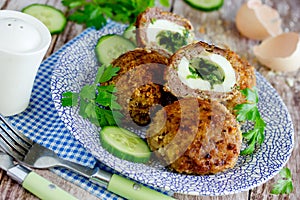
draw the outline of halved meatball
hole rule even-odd
[[[181,47],[193,41],[194,37],[193,28],[192,24],[186,19],[180,16],[170,12],[164,11],[156,7],[154,8],[148,8],[137,17],[136,24],[136,32],[137,44],[138,46],[150,49],[154,49],[159,51],[167,56],[169,56],[179,49]]]
[[[168,69],[166,71],[165,78],[167,81],[165,86],[165,90],[170,92],[179,97],[196,97],[202,99],[212,99],[222,101],[229,100],[240,94],[239,89],[252,88],[255,84],[255,77],[254,68],[250,64],[243,60],[234,52],[228,49],[224,49],[199,41],[200,42],[195,42],[179,49],[176,53],[171,56]]]

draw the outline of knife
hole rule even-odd
[[[129,179],[119,175],[105,171],[97,167],[91,168],[86,167],[78,164],[67,161],[65,161],[63,167],[64,167],[87,178],[92,182],[98,185],[107,189],[107,190],[127,199],[132,200],[175,200],[175,199],[167,195],[145,186]],[[39,165],[39,162],[44,162],[43,159],[38,159],[35,164]]]
[[[60,158],[55,158],[55,160],[60,162],[60,167],[66,168],[87,178],[92,182],[98,185],[107,189],[107,190],[127,199],[132,200],[175,200],[171,197],[155,190],[124,177],[117,174],[111,173],[103,170],[98,167],[91,168],[83,166],[79,164],[64,160]],[[35,167],[39,167],[48,166],[47,162],[53,161],[50,156],[45,156],[35,160],[34,156],[28,156],[28,154],[25,158],[24,163],[29,162]],[[49,153],[51,151],[43,147],[43,149]],[[29,160],[33,159],[33,162],[29,161]],[[35,152],[31,151],[29,152]]]
[[[59,199],[70,200],[76,200],[78,199],[60,188],[41,176],[36,173],[32,171],[28,168],[18,164],[16,165],[14,164],[13,159],[12,157],[0,151],[0,169],[7,171],[7,175],[20,184],[27,190],[36,196],[41,199],[48,200],[55,200]]]
[[[105,188],[109,191],[127,199],[134,200],[170,200],[174,200],[174,198],[138,183],[127,178],[114,173],[111,173],[103,170],[96,166],[94,168],[90,168],[61,158],[53,151],[37,143],[34,143],[23,159],[19,163],[27,165],[33,168],[40,168],[61,167],[66,168],[87,178],[92,182]]]

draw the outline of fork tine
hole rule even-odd
[[[8,145],[6,141],[5,142],[2,136],[2,134],[0,134],[0,143],[1,149],[5,151],[8,154],[17,160],[18,160],[22,161],[24,157],[24,152],[21,153],[14,148],[13,148],[9,145]]]
[[[32,146],[33,142],[27,138],[22,134],[21,134],[11,125],[6,121],[4,117],[0,114],[0,121],[2,122],[0,125],[2,132],[0,132],[0,136],[3,140],[0,140],[0,144],[6,151],[8,153],[15,157],[16,159],[23,160],[24,157],[30,148]],[[9,131],[7,129],[8,127]]]
[[[0,127],[2,131],[0,133],[1,146],[4,146],[2,147],[6,149],[4,150],[9,150],[18,153],[18,155],[22,156],[26,156],[25,155],[28,149],[21,146],[13,140],[9,133],[1,123]]]
[[[35,142],[32,141],[27,137],[23,134],[22,134],[11,125],[0,113],[0,119],[14,134],[15,135],[19,138],[23,140],[24,142],[30,146]]]

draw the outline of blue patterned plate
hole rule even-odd
[[[52,99],[59,114],[62,120],[75,138],[82,143],[84,147],[96,157],[100,161],[124,175],[151,186],[180,193],[186,193],[196,195],[208,195],[213,196],[230,194],[248,190],[262,184],[270,179],[279,172],[286,163],[290,157],[294,142],[293,137],[294,132],[291,119],[286,107],[274,88],[258,73],[256,73],[260,99],[259,108],[264,119],[267,125],[265,133],[265,141],[261,147],[253,156],[245,157],[240,156],[235,167],[225,172],[214,175],[197,176],[180,174],[171,172],[158,163],[147,164],[139,164],[120,159],[112,155],[102,148],[99,139],[99,128],[93,125],[79,116],[77,107],[62,107],[60,101],[62,92],[69,91],[79,92],[83,85],[93,82],[98,65],[94,52],[94,48],[99,37],[106,34],[117,33],[121,34],[126,26],[112,22],[110,22],[106,27],[98,31],[91,29],[62,52],[53,72],[51,82]]]

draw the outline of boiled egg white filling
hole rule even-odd
[[[207,59],[215,63],[222,68],[223,71],[225,75],[224,80],[221,84],[214,84],[213,87],[209,81],[201,79],[202,78],[191,78],[189,77],[193,75],[192,74],[189,69],[190,63],[189,65],[189,60],[185,57],[182,58],[178,66],[177,72],[178,74],[179,79],[186,85],[192,89],[197,89],[206,91],[221,92],[228,92],[232,91],[233,88],[236,83],[236,79],[235,72],[232,66],[228,60],[224,57],[220,55],[207,52],[205,55],[199,56],[205,59]]]
[[[182,35],[184,35],[185,30],[186,31],[185,27],[179,25],[171,21],[162,19],[155,19],[157,20],[152,20],[152,22],[148,24],[147,33],[148,41],[151,42],[156,42],[156,38],[159,33],[163,30],[164,31],[168,31],[177,32],[181,34]]]

